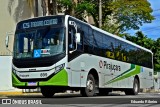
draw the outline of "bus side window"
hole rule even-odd
[[[76,46],[76,44],[75,40],[76,42],[75,37],[75,32],[74,28],[70,27],[69,26],[69,30],[68,34],[69,32],[68,37],[68,46],[69,44],[68,48],[69,46],[69,51],[74,50]]]
[[[81,33],[80,34],[81,38],[80,43],[76,44],[78,45],[77,48],[78,51],[83,51],[83,38],[84,32],[82,31],[77,31]]]

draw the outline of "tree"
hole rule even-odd
[[[68,15],[75,16],[75,9],[77,5],[77,0],[58,0],[58,3],[60,7],[59,9],[60,11],[60,8],[63,8],[65,14]]]
[[[155,49],[153,50],[154,54],[155,66],[155,71],[160,71],[160,38],[158,38],[155,42],[154,47],[155,45]]]
[[[155,41],[149,38],[140,31],[139,31],[135,33],[135,36],[127,35],[125,35],[125,37],[126,39],[135,43],[141,46],[151,50],[154,50],[155,48],[154,43],[155,45]]]
[[[146,0],[102,0],[102,29],[103,29],[112,33],[117,34],[123,33],[125,31],[131,29],[139,29],[139,26],[142,26],[143,23],[150,23],[154,18],[151,14],[152,10],[148,1]],[[66,12],[65,13],[76,17],[84,21],[86,16],[92,16],[95,24],[94,25],[98,27],[99,27],[99,20],[98,16],[99,12],[99,6],[98,4],[99,0],[43,0],[41,1],[45,1],[45,4],[46,8],[43,7],[44,15],[46,14],[45,9],[47,10],[47,13],[53,15],[58,13],[58,11]],[[12,3],[16,0],[10,0],[8,7],[9,12],[11,15],[12,9],[12,5],[15,3]],[[18,17],[15,19],[18,19],[20,13],[22,13],[18,11],[22,10],[22,5],[19,5],[15,17]],[[32,11],[33,11],[33,0],[27,0],[27,3]],[[24,2],[21,0],[19,0],[19,2]]]
[[[119,23],[120,23],[122,24],[118,27],[120,27],[121,31],[123,31],[131,29],[137,29],[135,30],[139,29],[139,26],[142,26],[143,23],[150,23],[154,18],[151,14],[152,10],[148,1],[146,0],[118,0],[118,1],[115,6],[115,8],[118,7],[117,10],[117,14]],[[124,5],[121,5],[122,4]]]
[[[146,0],[108,0],[102,0],[102,26],[103,29],[108,31],[108,28],[110,31],[110,28],[115,29],[110,33],[120,34],[118,33],[123,32],[130,29],[139,29],[139,26],[142,26],[143,23],[150,23],[154,18],[151,14],[152,10],[148,1]],[[95,24],[95,26],[99,27],[98,24],[99,19],[98,18],[98,1],[100,0],[80,0],[78,4],[76,9],[77,13],[82,13],[75,16],[80,15],[84,15],[86,10],[87,14],[93,17]],[[110,23],[110,24],[107,23],[111,22]]]
[[[58,5],[57,0],[45,0],[47,11],[48,9],[48,15],[57,15],[58,11],[57,13],[57,3]]]

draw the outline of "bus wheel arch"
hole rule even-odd
[[[140,83],[139,76],[137,75],[135,75],[133,82],[133,88],[129,89],[126,89],[125,92],[126,95],[137,95],[139,93],[140,89]]]
[[[86,87],[82,88],[81,91],[81,95],[84,96],[85,96],[89,97],[94,96],[95,93],[97,88],[99,85],[99,79],[97,71],[95,69],[91,69],[88,74],[87,76],[86,83]]]
[[[88,75],[91,74],[94,76],[95,80],[97,86],[95,87],[99,87],[99,78],[97,70],[96,71],[93,67],[89,72]]]

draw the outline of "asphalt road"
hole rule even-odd
[[[136,107],[149,107],[151,106],[156,107],[160,107],[160,93],[139,93],[138,95],[134,96],[129,96],[122,93],[111,93],[110,95],[106,96],[102,96],[86,97],[82,97],[79,93],[75,93],[67,94],[69,93],[65,93],[63,94],[57,94],[52,98],[45,98],[40,94],[28,94],[22,95],[10,96],[0,97],[0,105],[1,103],[0,107],[11,107],[9,106],[16,107],[21,107],[21,105],[16,105],[19,104],[41,104],[39,105],[34,105],[34,107],[43,107],[41,106],[48,107],[85,107],[83,106],[90,107],[107,107],[105,106],[114,107]],[[6,104],[2,104],[2,102],[5,103],[10,103],[13,105]],[[25,107],[25,106],[28,107],[27,105],[22,105]]]

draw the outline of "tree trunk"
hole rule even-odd
[[[35,0],[35,17],[38,17],[38,0]]]
[[[48,15],[51,15],[52,7],[50,3],[50,0],[46,0],[47,2],[48,8],[47,6],[48,10]]]
[[[53,3],[52,7],[53,9],[53,13],[51,14],[56,15],[57,15],[58,11],[57,13],[57,0],[52,0],[52,5]]]
[[[48,0],[41,0],[41,5],[43,13],[43,16],[46,16],[46,14],[49,15],[48,7],[49,9],[48,4]]]

